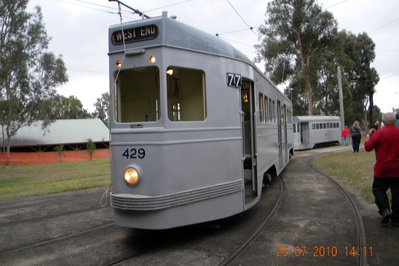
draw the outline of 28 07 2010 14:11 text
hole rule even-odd
[[[289,245],[278,245],[275,249],[274,253],[276,257],[303,257],[307,256],[316,257],[328,257],[347,256],[345,257],[353,256],[351,257],[360,256],[373,256],[373,246],[368,246],[358,247],[354,245],[348,245],[340,248],[335,245],[314,245],[310,247],[303,245],[287,246]]]

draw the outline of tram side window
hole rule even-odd
[[[285,105],[281,107],[281,112],[282,116],[281,119],[284,124],[286,124],[286,107]]]
[[[205,84],[205,76],[203,71],[199,70],[176,67],[169,67],[167,70],[167,84],[168,106],[168,116],[170,121],[202,121],[206,119],[206,107]]]
[[[273,115],[273,119],[274,123],[276,120],[276,114],[275,109],[276,111],[275,102],[273,99],[273,105],[272,109]]]
[[[291,124],[292,122],[292,111],[289,109],[287,109],[287,115],[288,123]]]
[[[265,106],[264,110],[265,108],[265,113],[264,118],[265,116],[265,121],[266,123],[268,119],[269,121],[269,100],[267,96],[265,94],[264,99]]]
[[[117,78],[115,92],[116,95],[115,100],[115,121],[124,123],[129,122],[137,122],[158,121],[160,116],[159,107],[160,92],[159,75],[159,69],[154,66],[149,67],[139,68],[133,69],[121,70]]]
[[[272,100],[273,99],[269,98],[269,121],[272,122],[273,122],[274,118],[273,117],[274,110],[273,112],[274,105],[274,101],[272,104]]]
[[[264,104],[263,100],[264,102],[263,94],[261,93],[259,93],[259,114],[260,122],[264,122]]]

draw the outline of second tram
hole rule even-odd
[[[335,144],[340,143],[341,139],[341,133],[340,118],[337,116],[294,116],[293,119],[294,145],[294,150],[312,149],[318,146]]]

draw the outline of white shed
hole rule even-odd
[[[108,147],[109,143],[109,130],[100,119],[67,119],[63,120],[56,120],[45,129],[43,130],[41,121],[36,122],[29,126],[21,128],[11,140],[11,149],[31,148],[35,150],[44,150],[52,146],[64,145],[68,149],[80,149],[86,144],[89,137],[97,145]],[[2,143],[2,137],[0,134],[0,143]]]

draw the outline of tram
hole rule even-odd
[[[110,196],[114,222],[120,226],[145,229],[164,229],[194,224],[228,217],[249,209],[259,201],[263,184],[273,176],[279,175],[289,162],[293,149],[292,104],[248,58],[228,43],[217,37],[182,23],[164,13],[162,16],[109,26],[110,107],[111,167],[112,189]]]
[[[341,139],[341,133],[340,118],[337,116],[293,116],[294,149],[297,150],[312,149],[319,146],[334,145],[340,143]]]

